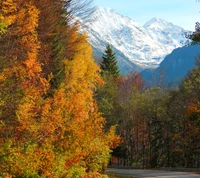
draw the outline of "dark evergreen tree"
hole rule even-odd
[[[103,59],[103,61],[102,61],[100,66],[102,70],[103,75],[104,74],[107,74],[112,76],[114,77],[118,77],[119,75],[119,71],[116,59],[115,54],[112,49],[110,45],[108,44],[104,53],[102,57]]]

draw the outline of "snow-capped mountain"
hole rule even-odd
[[[100,54],[104,53],[105,47],[108,43],[112,45],[117,56],[119,63],[121,62],[125,65],[129,65],[129,67],[134,67],[138,66],[142,68],[154,68],[158,66],[165,56],[172,52],[176,48],[184,46],[188,40],[185,36],[189,32],[180,27],[173,24],[157,18],[154,18],[149,21],[143,26],[140,25],[128,17],[124,16],[109,8],[102,8],[98,7],[93,14],[93,20],[86,23],[82,26],[82,30],[84,30],[88,33],[89,41],[92,45],[95,51]],[[139,67],[135,70],[141,70]]]

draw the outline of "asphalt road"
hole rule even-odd
[[[111,169],[107,169],[106,173],[108,174],[121,175],[125,176],[129,176],[133,178],[198,178],[196,177],[200,178],[200,173],[199,175],[197,174],[185,172],[164,171],[160,170],[150,170],[128,169],[115,169],[109,168]]]

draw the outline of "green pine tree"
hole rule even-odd
[[[102,61],[100,66],[102,70],[102,74],[106,74],[110,75],[114,77],[118,77],[119,75],[119,71],[116,59],[115,54],[112,49],[110,45],[108,44],[104,53],[102,57],[103,59],[103,61]]]

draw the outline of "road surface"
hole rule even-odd
[[[111,169],[107,169],[106,173],[108,174],[121,175],[125,176],[129,176],[133,178],[200,178],[200,174],[191,173],[185,172],[164,171],[160,170],[152,170],[128,169],[115,169],[109,168]]]

